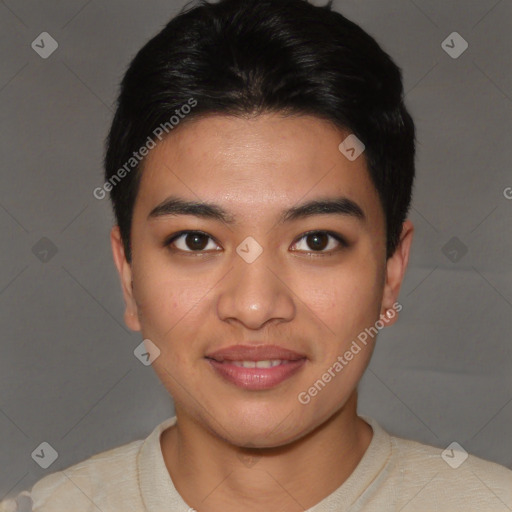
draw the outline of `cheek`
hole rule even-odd
[[[375,321],[379,314],[382,294],[382,272],[373,258],[354,255],[351,261],[323,273],[309,274],[300,278],[302,291],[298,295],[302,297],[307,297],[307,305],[339,341],[346,341],[347,337],[353,336]]]
[[[174,397],[180,397],[180,383],[194,362],[199,337],[197,332],[201,325],[201,310],[208,297],[205,296],[209,287],[204,279],[198,279],[189,272],[177,271],[164,264],[159,265],[155,261],[139,267],[139,272],[134,272],[134,279],[139,317],[143,337],[151,340],[160,350],[159,357],[153,362],[152,367],[161,381]]]
[[[139,261],[134,268],[134,287],[139,316],[144,336],[157,338],[166,343],[175,338],[175,333],[179,332],[180,324],[186,324],[189,318],[194,317],[197,307],[205,297],[209,288],[207,280],[196,276],[193,272],[186,272],[172,267],[159,259],[149,259]]]

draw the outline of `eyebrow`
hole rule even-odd
[[[343,196],[332,198],[322,198],[306,202],[297,206],[294,206],[284,211],[280,216],[279,223],[287,222],[310,217],[316,215],[325,215],[336,214],[351,217],[362,222],[366,221],[366,217],[361,207],[355,201]],[[148,216],[148,219],[156,218],[173,215],[191,215],[202,218],[216,220],[231,224],[235,224],[235,217],[220,206],[214,203],[191,201],[185,200],[175,196],[171,196],[152,209]]]

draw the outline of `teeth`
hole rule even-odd
[[[248,368],[269,368],[277,366],[284,363],[284,360],[263,360],[261,361],[230,361],[231,364],[241,367]]]

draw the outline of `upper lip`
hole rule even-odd
[[[252,361],[275,360],[290,360],[292,361],[306,358],[306,355],[275,345],[233,345],[207,354],[206,357],[221,362],[225,360],[232,361]]]

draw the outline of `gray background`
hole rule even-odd
[[[108,235],[112,220],[109,203],[94,199],[92,189],[102,184],[103,141],[109,126],[118,83],[133,54],[180,9],[184,2],[164,0],[142,2],[111,0],[70,1],[0,0],[0,107],[2,183],[0,199],[1,258],[0,267],[1,346],[0,369],[0,499],[29,487],[46,474],[62,469],[101,451],[147,436],[157,423],[173,414],[172,402],[150,367],[143,366],[132,353],[142,338],[124,328],[122,297],[110,252]],[[503,193],[512,184],[511,121],[512,117],[511,0],[491,1],[356,0],[335,2],[335,7],[374,36],[403,70],[407,104],[418,126],[418,173],[411,217],[416,227],[412,258],[400,299],[404,307],[397,325],[382,332],[369,369],[360,386],[360,413],[375,417],[389,432],[443,448],[456,439],[468,452],[512,468],[512,352],[510,342],[512,323],[512,203]],[[57,450],[60,457],[45,471],[31,459],[32,451],[45,440]],[[30,46],[42,31],[50,32],[60,46],[48,59],[42,59]],[[455,60],[440,45],[455,30],[469,43],[469,48]],[[41,238],[50,239],[58,251],[53,256],[49,243]],[[454,236],[458,245],[447,245]]]

